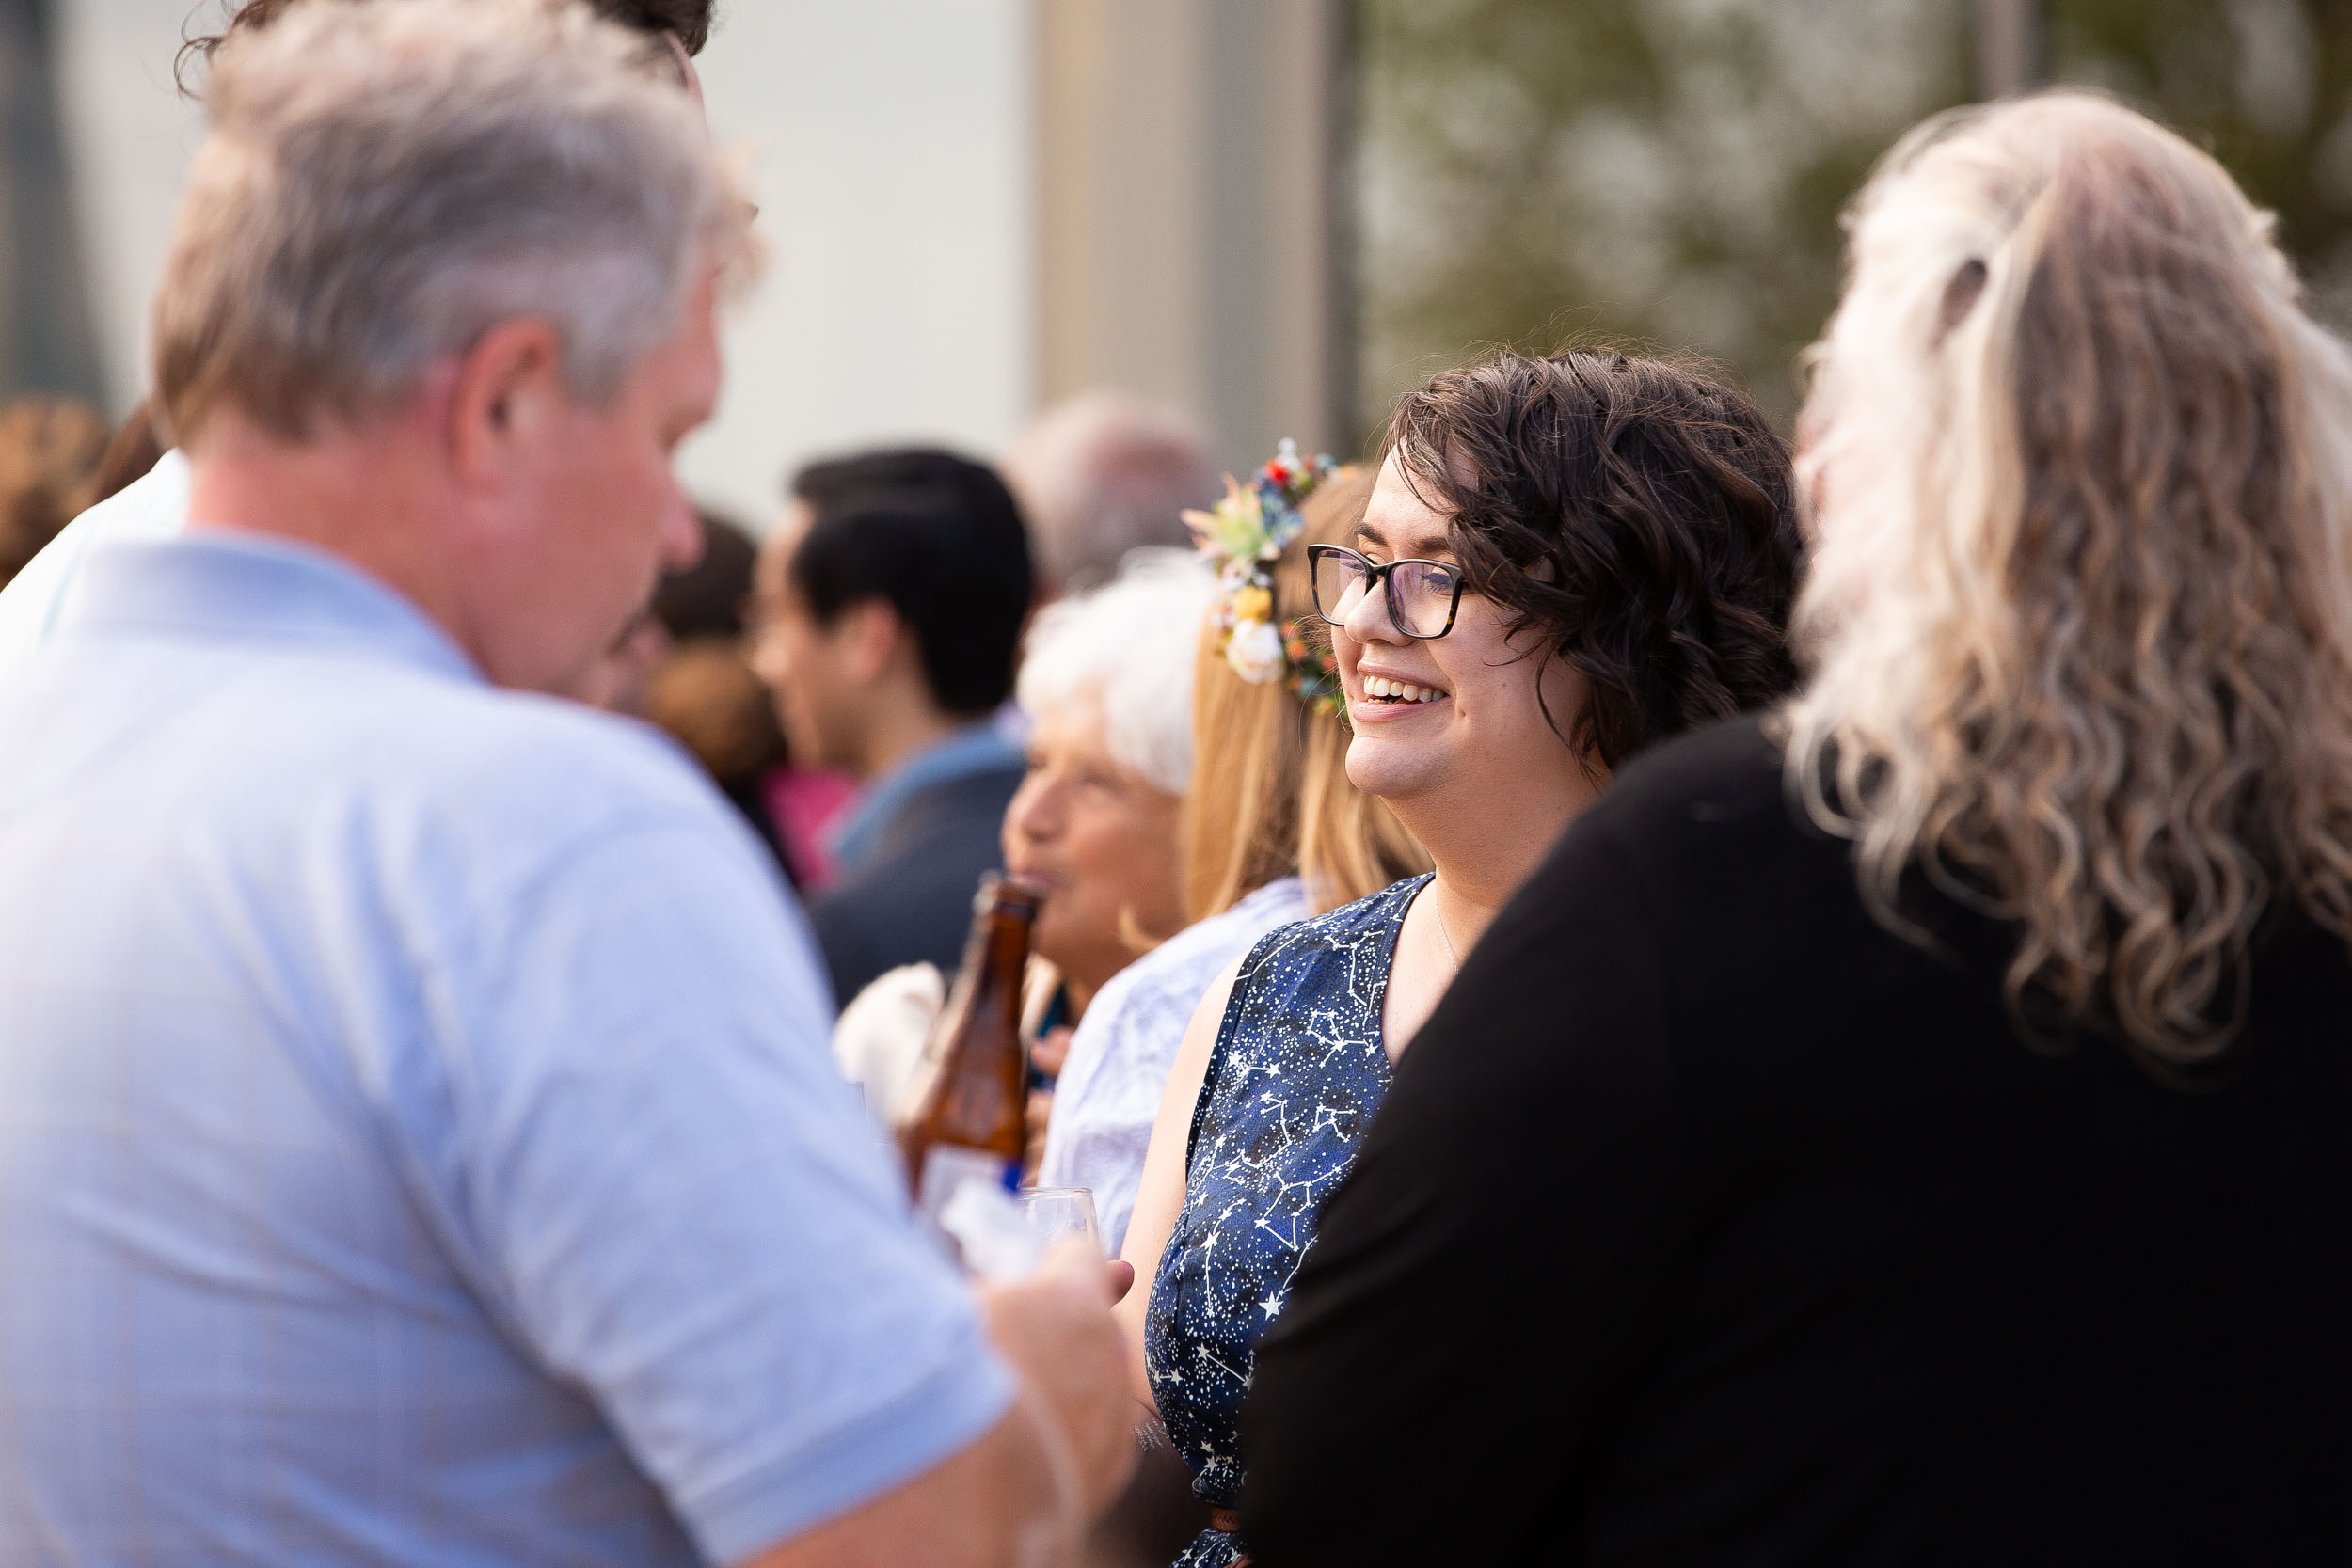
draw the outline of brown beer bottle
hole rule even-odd
[[[1009,1191],[1017,1187],[1026,1148],[1027,1060],[1020,1035],[1022,993],[1032,924],[1045,895],[1041,887],[992,873],[982,879],[975,906],[976,916],[961,968],[920,1061],[898,1098],[892,1120],[920,1214],[932,1220],[954,1191],[968,1180],[982,1180]]]

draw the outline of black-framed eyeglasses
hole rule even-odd
[[[1383,589],[1391,621],[1399,634],[1421,641],[1440,638],[1452,630],[1464,587],[1463,575],[1458,567],[1434,561],[1407,559],[1377,563],[1344,546],[1318,544],[1308,548],[1315,610],[1324,621],[1339,626],[1375,583]]]

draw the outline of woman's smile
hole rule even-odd
[[[1428,677],[1411,678],[1402,672],[1367,670],[1359,665],[1354,673],[1356,690],[1351,693],[1349,706],[1351,718],[1359,723],[1387,724],[1451,702],[1452,690]]]
[[[1451,706],[1452,694],[1437,688],[1392,681],[1378,677],[1368,677],[1361,683],[1363,691],[1349,702],[1349,718],[1357,726],[1375,726],[1407,721]]]

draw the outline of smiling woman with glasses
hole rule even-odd
[[[1405,398],[1390,422],[1387,456],[1350,543],[1311,547],[1312,594],[1351,729],[1346,773],[1427,847],[1437,871],[1269,935],[1213,986],[1194,1018],[1164,1098],[1124,1253],[1144,1282],[1122,1305],[1139,1393],[1153,1403],[1219,1523],[1179,1560],[1184,1568],[1224,1568],[1247,1557],[1233,1516],[1242,1477],[1233,1433],[1257,1339],[1279,1310],[1324,1198],[1345,1171],[1400,1055],[1489,921],[1565,828],[1634,753],[1688,727],[1771,704],[1794,679],[1784,632],[1799,556],[1788,451],[1746,397],[1707,375],[1655,360],[1574,351],[1544,359],[1506,354],[1437,377]]]

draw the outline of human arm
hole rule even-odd
[[[1529,1536],[1562,1496],[1572,1496],[1597,1439],[1598,1414],[1639,1357],[1685,1223],[1661,950],[1634,864],[1608,836],[1578,827],[1495,922],[1404,1060],[1350,1176],[1327,1203],[1282,1313],[1260,1346],[1240,1434],[1248,1467],[1241,1513],[1254,1554],[1268,1566],[1527,1560]]]
[[[1124,1474],[1127,1405],[1099,1261],[1087,1271],[1091,1298],[1055,1353],[1005,1354],[1006,1329],[1026,1320],[998,1305],[987,1313],[912,1222],[891,1157],[828,1057],[822,982],[776,891],[735,836],[662,820],[618,827],[548,858],[526,886],[483,901],[496,913],[447,956],[459,1021],[440,1048],[442,1080],[387,1087],[410,1137],[420,1187],[485,1306],[550,1373],[583,1390],[711,1560],[743,1561],[875,1508],[891,1519],[914,1516],[886,1499],[938,1474],[916,1503],[1037,1467],[1020,1439],[1024,1419],[1062,1436],[1070,1478],[1046,1511],[1057,1519],[1100,1501]],[[982,1523],[933,1517],[934,1545],[892,1556],[894,1564],[962,1563],[966,1542],[993,1540]],[[1005,1486],[1005,1529],[1035,1513],[1018,1486]],[[1093,1396],[1056,1382],[1089,1368],[1097,1374]]]
[[[1113,1501],[1135,1463],[1117,1334],[1108,1323],[1097,1259],[1089,1248],[1072,1248],[1057,1254],[1038,1279],[990,1291],[987,1305],[992,1338],[1021,1377],[1024,1395],[1001,1421],[977,1441],[910,1482],[750,1560],[744,1568],[980,1568],[1069,1560],[1083,1528]]]
[[[1237,958],[1214,979],[1188,1024],[1168,1081],[1148,1149],[1136,1205],[1121,1255],[1135,1269],[1135,1286],[1114,1310],[1124,1338],[1130,1384],[1137,1401],[1156,1412],[1144,1359],[1144,1328],[1151,1291],[1162,1254],[1184,1206],[1187,1180],[1186,1158],[1191,1123],[1217,1037],[1243,959]]]

